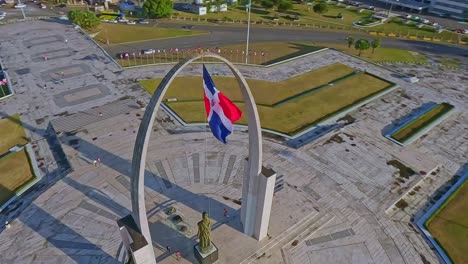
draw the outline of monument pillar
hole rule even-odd
[[[260,174],[256,175],[249,174],[248,165],[248,158],[244,161],[245,163],[242,197],[241,218],[241,222],[244,228],[244,233],[257,239],[257,240],[261,240],[267,236],[272,204],[275,184],[276,182],[276,172],[263,166]]]
[[[132,218],[137,227],[133,229],[138,237],[145,239],[150,251],[141,251],[145,259],[152,259],[152,263],[156,263],[152,246],[152,241],[145,206],[144,178],[146,167],[146,157],[151,134],[158,109],[168,88],[177,75],[189,64],[201,58],[208,57],[217,59],[224,63],[231,71],[238,83],[241,90],[244,101],[248,124],[248,161],[246,161],[242,199],[241,220],[244,226],[244,233],[259,239],[265,238],[267,232],[273,192],[271,185],[275,180],[275,176],[262,174],[262,139],[260,122],[254,98],[245,79],[237,68],[225,58],[214,53],[206,52],[189,57],[175,65],[162,80],[152,96],[147,106],[139,128],[133,152],[131,176]],[[131,245],[129,238],[122,238],[126,243]],[[122,236],[128,236],[122,230]]]

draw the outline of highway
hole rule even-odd
[[[194,29],[207,31],[210,33],[201,35],[146,41],[105,46],[110,55],[115,56],[121,52],[136,52],[141,50],[150,48],[159,49],[177,48],[182,49],[201,47],[211,48],[245,43],[246,39],[246,26],[200,25],[196,24]],[[298,42],[336,43],[345,44],[345,37],[352,36],[356,39],[361,38],[373,39],[373,36],[365,34],[338,32],[333,32],[293,29],[276,28],[251,27],[250,38],[251,43],[272,41],[281,42]],[[382,43],[382,47],[396,48],[423,53],[430,53],[450,57],[457,57],[466,61],[468,54],[468,47],[409,40],[393,38],[383,38]],[[181,28],[183,24],[175,23],[159,23],[156,27],[173,28]]]

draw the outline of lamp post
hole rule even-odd
[[[250,20],[251,10],[252,0],[249,0],[248,9],[248,19],[247,30],[246,47],[246,58],[245,62],[247,65],[248,61],[249,47],[250,27]]]
[[[392,10],[393,4],[393,0],[389,0],[391,1],[391,3],[387,16],[389,16]],[[399,2],[399,0],[394,0],[397,2]]]

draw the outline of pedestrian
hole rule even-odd
[[[65,39],[65,43],[67,44],[68,43],[68,39]]]
[[[228,212],[229,211],[225,208],[224,207],[223,212],[224,217],[228,218],[229,217]]]
[[[44,56],[44,61],[47,61],[48,59],[47,55]]]
[[[101,165],[101,159],[99,158],[97,158],[97,161],[98,165]]]
[[[171,248],[168,244],[166,247],[166,248],[168,252],[171,252]]]
[[[179,261],[181,257],[181,255],[180,251],[176,251],[175,254],[177,260]]]
[[[97,166],[97,160],[93,160],[93,165],[96,166]]]
[[[102,112],[99,112],[99,116],[102,117],[103,116]]]

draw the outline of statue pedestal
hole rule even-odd
[[[199,245],[199,244],[194,245],[194,251],[195,257],[198,261],[201,264],[210,264],[215,263],[218,259],[218,250],[214,243],[210,243],[212,244],[212,247],[210,251],[206,253],[205,254],[200,252]]]

